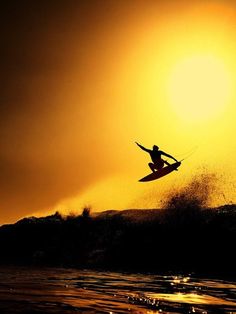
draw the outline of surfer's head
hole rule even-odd
[[[159,150],[159,147],[155,145],[153,146],[153,150]]]

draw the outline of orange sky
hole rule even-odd
[[[51,213],[56,210],[71,211],[81,210],[82,205],[92,205],[94,210],[152,207],[159,205],[163,193],[175,187],[182,186],[204,167],[221,178],[219,195],[225,195],[214,202],[235,202],[235,161],[236,145],[234,140],[236,111],[234,89],[236,78],[235,44],[236,32],[236,7],[232,1],[155,1],[37,1],[15,1],[1,6],[1,36],[2,40],[1,63],[2,73],[0,119],[0,224],[14,221],[26,215]],[[194,154],[182,164],[179,172],[149,184],[141,184],[136,181],[148,173],[149,156],[136,147],[135,140],[150,148],[154,144],[177,158],[183,158],[186,153],[194,149]]]

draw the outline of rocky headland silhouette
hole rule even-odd
[[[175,199],[175,206],[171,205],[164,209],[152,209],[147,210],[135,209],[121,211],[111,210],[99,213],[90,213],[90,208],[85,208],[80,216],[73,214],[64,216],[57,212],[50,216],[38,218],[34,217],[25,218],[14,224],[0,226],[0,233],[1,257],[0,263],[6,265],[26,265],[89,268],[131,271],[166,271],[193,272],[205,274],[230,275],[235,275],[236,260],[235,255],[236,217],[236,205],[227,205],[216,208],[202,208],[195,202],[185,202],[181,199]]]

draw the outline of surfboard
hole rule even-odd
[[[164,167],[163,168],[152,173],[140,179],[139,182],[146,182],[150,181],[155,180],[164,176],[170,173],[178,168],[181,164],[181,162],[176,162],[172,164]]]

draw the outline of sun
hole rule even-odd
[[[179,116],[190,122],[197,121],[205,121],[217,116],[224,110],[230,98],[231,82],[229,72],[223,62],[223,61],[212,56],[204,56],[193,56],[178,63],[173,69],[169,77],[167,94],[171,105]]]

